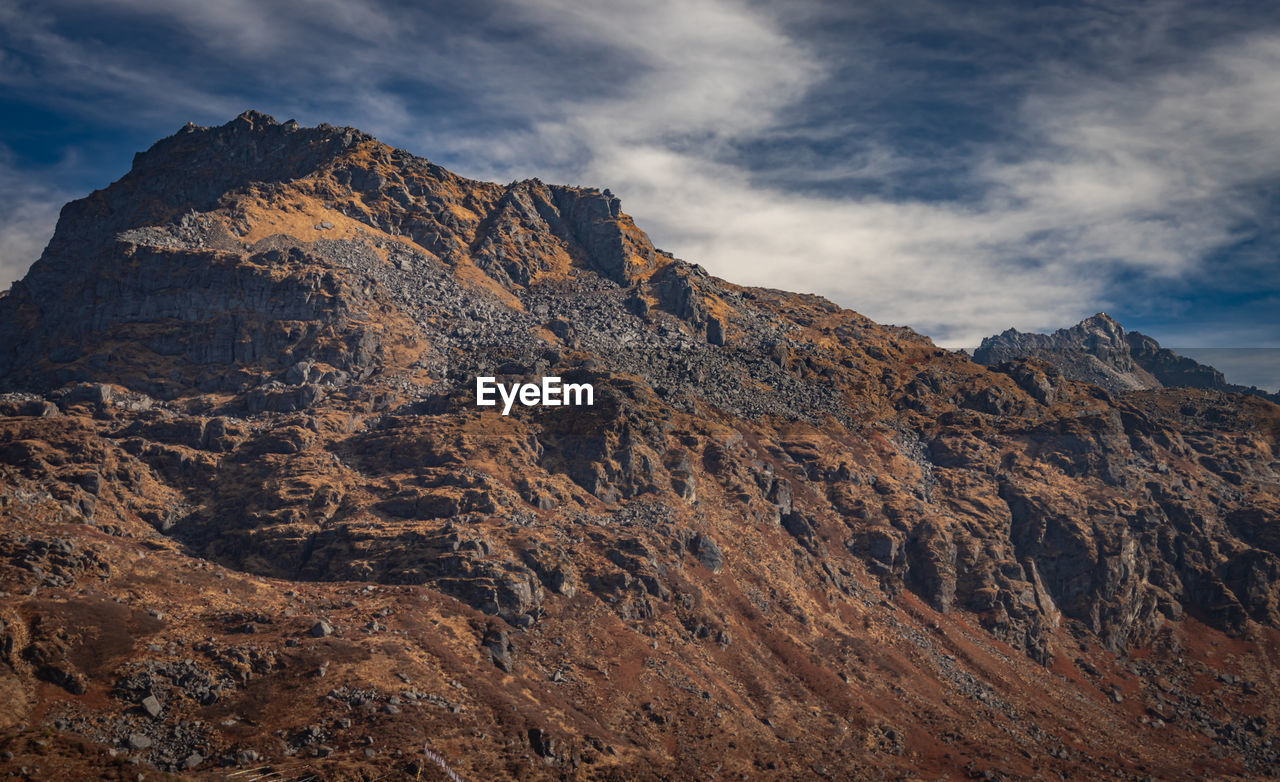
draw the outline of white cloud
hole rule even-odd
[[[7,288],[12,281],[21,277],[32,262],[38,258],[52,234],[59,210],[68,197],[66,193],[51,185],[43,172],[23,172],[13,166],[10,152],[0,146],[0,213],[5,217],[0,223],[0,289]]]

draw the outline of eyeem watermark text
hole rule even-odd
[[[558,376],[543,377],[540,384],[532,383],[516,383],[509,386],[498,382],[494,376],[481,376],[476,378],[476,405],[481,406],[496,406],[500,395],[503,405],[502,415],[508,415],[517,400],[524,406],[590,406],[594,404],[594,389],[590,383],[562,383]]]

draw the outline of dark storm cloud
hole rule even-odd
[[[1280,23],[1265,3],[824,3],[499,1],[461,4],[119,0],[112,2],[0,3],[0,87],[7,103],[69,123],[93,124],[129,139],[167,135],[185,122],[220,123],[249,106],[301,121],[355,125],[466,174],[505,181],[527,176],[611,187],[662,246],[736,281],[820,292],[882,321],[908,323],[948,344],[966,345],[1009,326],[1040,329],[1062,326],[1102,308],[1161,338],[1160,327],[1185,344],[1278,344],[1280,328],[1265,302],[1277,292],[1274,191],[1280,159]],[[30,262],[65,188],[45,186],[47,166],[90,141],[69,132],[51,142],[65,148],[54,155],[10,112],[1,138],[13,153],[0,161],[0,179],[25,207],[2,221],[0,256],[10,278]],[[100,186],[123,171],[85,163],[87,185]]]

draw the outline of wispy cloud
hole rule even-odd
[[[49,181],[47,171],[29,172],[15,167],[12,154],[5,147],[0,147],[0,215],[4,216],[0,223],[0,280],[9,281],[19,278],[39,255],[52,233],[61,207],[68,199],[68,194]]]

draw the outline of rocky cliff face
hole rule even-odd
[[[257,765],[337,777],[442,774],[433,757],[470,778],[858,778],[870,775],[1256,775],[1280,769],[1270,730],[1280,716],[1275,656],[1280,625],[1279,408],[1264,399],[1213,390],[1158,388],[1117,396],[1048,363],[1003,355],[989,368],[814,297],[736,286],[655,248],[607,192],[526,181],[505,186],[467,180],[348,128],[302,128],[251,112],[220,128],[187,128],[141,155],[122,181],[67,207],[48,251],[0,305],[1,587],[14,597],[0,612],[0,687],[18,707],[0,717],[13,762],[74,775],[127,756],[183,774]],[[478,373],[513,382],[550,374],[595,385],[593,408],[477,408],[472,397]],[[1113,321],[1078,326],[1085,350],[1110,374],[1155,387],[1153,363]],[[1018,335],[1020,349],[1052,338]]]
[[[1277,402],[1280,398],[1263,390],[1227,383],[1221,372],[1161,347],[1154,339],[1138,332],[1128,332],[1116,321],[1105,313],[1099,313],[1067,329],[1060,329],[1050,335],[1018,332],[1014,328],[985,339],[973,355],[979,363],[994,365],[1005,361],[1032,358],[1047,362],[1068,378],[1100,386],[1114,393],[1166,387],[1184,387],[1252,394]]]

